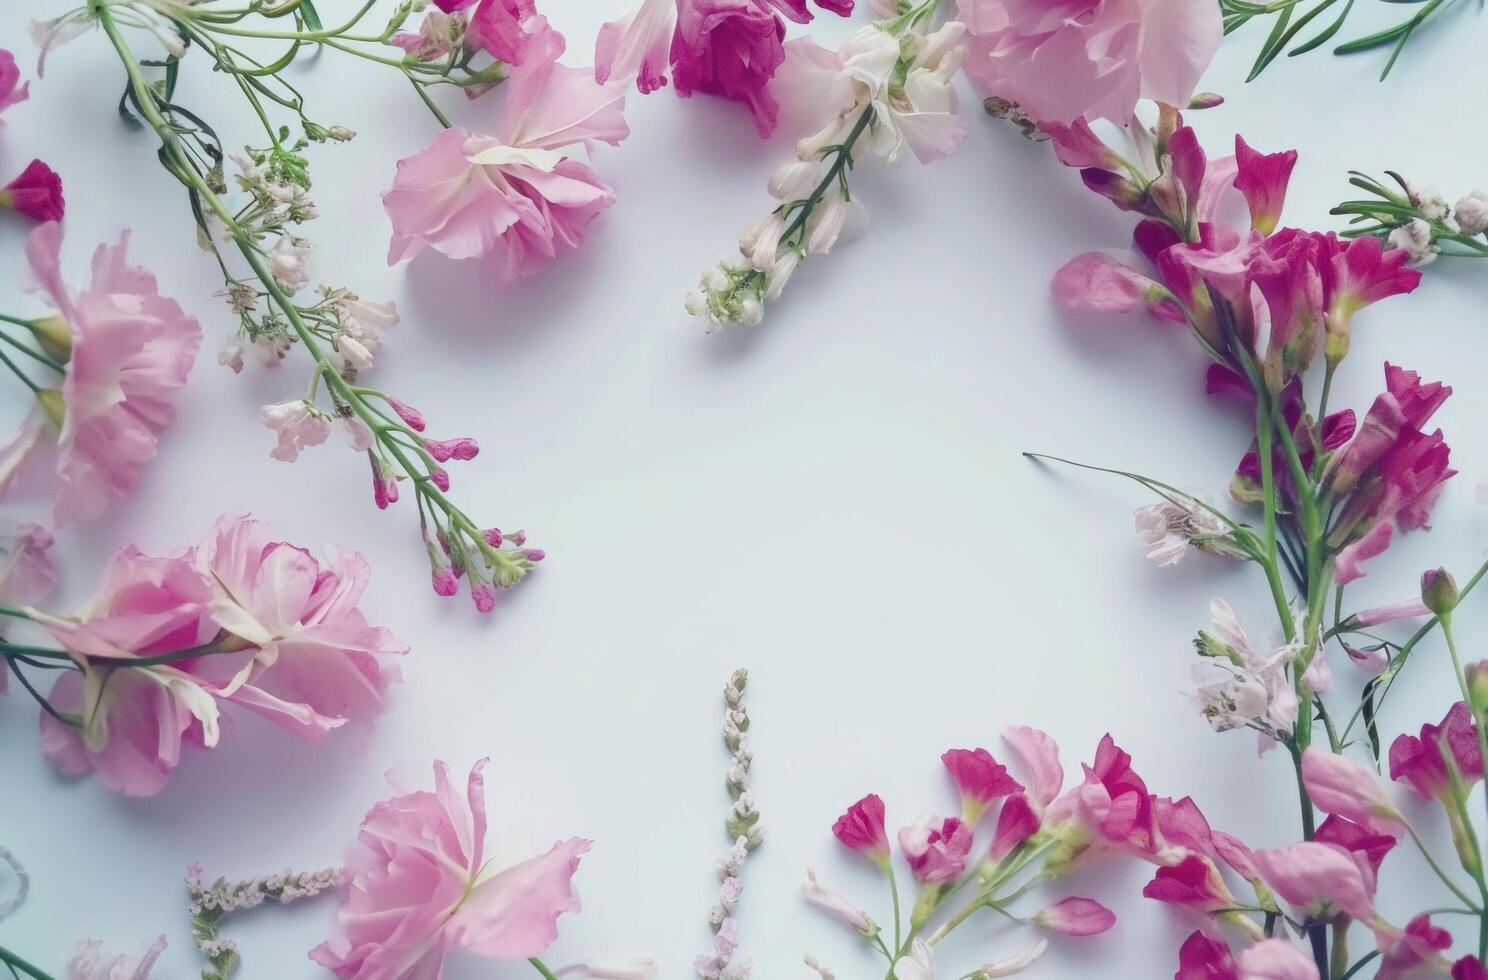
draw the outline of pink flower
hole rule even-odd
[[[1238,980],[1318,980],[1318,969],[1312,958],[1290,942],[1280,939],[1267,939],[1243,951],[1238,958]]]
[[[1228,945],[1221,939],[1210,937],[1196,930],[1185,941],[1179,950],[1179,968],[1174,980],[1237,980],[1235,961]]]
[[[0,518],[0,604],[12,606],[31,605],[45,600],[54,590],[56,583],[56,572],[48,552],[54,543],[54,537],[39,525]]]
[[[974,750],[952,749],[944,753],[941,759],[961,795],[964,820],[973,827],[994,801],[1022,790],[1021,786],[1007,774],[1006,768],[997,762],[986,749],[978,748]]]
[[[26,100],[29,96],[29,82],[22,82],[19,68],[11,51],[0,48],[0,113],[9,108]],[[4,121],[0,121],[1,128]]]
[[[1165,287],[1105,252],[1093,251],[1083,253],[1062,266],[1052,278],[1054,296],[1066,307],[1075,311],[1104,313],[1126,313],[1141,309],[1153,309],[1170,300],[1171,295]]]
[[[1404,829],[1403,819],[1374,773],[1360,764],[1327,750],[1311,746],[1303,752],[1302,775],[1307,792],[1315,805],[1323,811],[1341,816],[1377,832],[1399,837]]]
[[[679,0],[677,29],[670,48],[677,93],[685,97],[698,91],[742,102],[750,109],[761,136],[767,136],[774,130],[780,105],[766,88],[770,80],[785,59],[783,44],[785,30],[783,22],[755,0]]]
[[[1125,125],[1140,97],[1184,108],[1220,42],[1222,26],[1218,8],[1177,0],[1065,0],[960,0],[958,17],[971,30],[972,46],[966,64],[967,73],[982,92],[1012,101],[1038,122],[1071,123],[1080,118],[1106,118]]]
[[[510,75],[504,116],[495,136],[481,136],[456,127],[442,131],[427,150],[399,162],[394,185],[382,198],[393,227],[389,264],[408,258],[429,246],[454,259],[490,256],[498,275],[507,280],[532,273],[562,252],[577,248],[589,223],[615,200],[613,191],[585,164],[565,152],[576,144],[600,141],[617,144],[629,133],[623,118],[623,95],[615,88],[595,85],[592,73],[557,65],[562,39],[552,36]]]
[[[210,590],[186,558],[149,558],[131,547],[118,552],[107,565],[101,590],[72,618],[44,623],[55,639],[74,656],[80,670],[62,673],[48,697],[54,711],[82,719],[81,725],[65,723],[46,711],[39,717],[42,753],[63,775],[80,776],[93,769],[107,788],[135,797],[157,794],[179,762],[183,738],[209,748],[218,740],[218,707],[206,681],[194,673],[191,659],[145,667],[110,664],[190,649],[210,641],[217,629],[204,615]]]
[[[1033,922],[1050,931],[1069,936],[1082,937],[1100,934],[1110,929],[1116,923],[1116,916],[1109,909],[1091,899],[1080,897],[1067,897],[1033,916]]]
[[[1014,753],[1023,767],[1028,801],[1040,814],[1057,797],[1062,786],[1064,776],[1056,742],[1046,732],[1026,726],[1014,725],[1003,728],[1001,736]]]
[[[1392,927],[1376,928],[1376,935],[1382,956],[1379,970],[1375,975],[1375,980],[1409,980],[1428,976],[1439,977],[1449,969],[1448,961],[1441,954],[1452,945],[1452,937],[1445,929],[1432,925],[1429,914],[1422,914],[1412,918],[1403,931]]]
[[[557,917],[581,907],[571,880],[591,842],[577,838],[555,844],[548,852],[514,862],[485,858],[486,815],[481,760],[472,769],[464,798],[453,787],[446,763],[435,761],[435,790],[404,793],[374,805],[362,822],[358,839],[347,859],[348,884],[338,914],[346,933],[311,950],[310,958],[344,980],[383,980],[413,976],[435,980],[442,976],[444,959],[451,950],[461,948],[495,959],[526,959],[542,953],[557,937]]]
[[[1334,845],[1315,842],[1301,842],[1284,848],[1256,851],[1255,858],[1265,883],[1297,910],[1300,916],[1317,919],[1329,918],[1338,912],[1367,922],[1373,918],[1374,876],[1367,862]]]
[[[917,878],[927,884],[942,884],[955,881],[964,871],[973,841],[973,830],[968,824],[955,817],[941,819],[927,813],[920,816],[914,824],[899,831],[898,840],[912,871]]]
[[[1377,833],[1338,815],[1330,815],[1318,826],[1315,838],[1316,842],[1334,845],[1364,860],[1371,874],[1376,875],[1385,857],[1398,843],[1398,839],[1391,835]]]
[[[1451,967],[1451,980],[1488,980],[1488,970],[1476,956],[1468,955],[1456,961]]]
[[[287,462],[293,462],[303,449],[323,444],[330,435],[330,418],[307,400],[302,399],[261,406],[260,417],[263,424],[276,433],[277,445],[269,454],[274,459]]]
[[[639,91],[646,94],[668,84],[666,75],[677,17],[677,0],[641,0],[640,4],[622,19],[602,24],[596,41],[595,64],[595,80],[603,85],[612,79],[628,79],[634,77]]]
[[[1371,627],[1406,618],[1430,616],[1431,612],[1420,598],[1418,597],[1388,605],[1369,609],[1356,613],[1350,618],[1360,627]]]
[[[61,178],[48,166],[40,160],[33,160],[22,172],[0,191],[0,207],[8,207],[36,221],[60,221],[64,215],[65,207]]]
[[[220,519],[214,531],[195,553],[196,567],[213,588],[206,606],[215,623],[254,650],[222,684],[217,693],[315,742],[350,719],[366,717],[382,711],[387,684],[401,678],[390,658],[408,652],[386,629],[370,626],[358,606],[371,573],[362,555],[332,550],[324,565],[303,549],[274,539],[267,524],[243,517]]]
[[[1251,148],[1240,135],[1236,135],[1236,161],[1237,171],[1233,184],[1244,196],[1248,206],[1252,228],[1264,235],[1271,235],[1280,218],[1291,174],[1298,157],[1297,151],[1293,150],[1271,154],[1262,154]]]
[[[1424,724],[1418,737],[1402,734],[1392,743],[1389,754],[1391,780],[1408,784],[1423,797],[1448,802],[1451,798],[1451,779],[1445,755],[1450,752],[1453,765],[1468,789],[1484,777],[1484,763],[1471,712],[1465,702],[1459,701],[1451,707],[1439,725]]]
[[[1192,853],[1175,865],[1158,868],[1154,878],[1142,889],[1144,897],[1171,904],[1187,907],[1203,913],[1209,913],[1235,905],[1235,898],[1225,885],[1217,867],[1210,860]]]
[[[833,824],[832,832],[844,845],[865,855],[879,864],[887,866],[889,847],[885,826],[885,810],[883,802],[876,794],[869,794],[854,804]]]
[[[1327,350],[1329,358],[1335,361],[1343,357],[1349,346],[1351,317],[1354,313],[1382,299],[1411,292],[1420,284],[1421,272],[1404,267],[1411,256],[1403,249],[1386,250],[1378,239],[1366,237],[1343,242],[1330,232],[1325,238],[1329,260],[1323,269],[1328,298],[1326,326],[1328,335]]]
[[[865,936],[872,933],[873,923],[863,911],[839,894],[819,884],[813,871],[808,869],[806,882],[802,887],[803,896],[811,903],[822,909]]]
[[[1119,850],[1147,858],[1156,858],[1163,845],[1157,823],[1153,797],[1142,780],[1131,768],[1131,757],[1117,746],[1108,733],[1099,743],[1094,763],[1085,768],[1085,782],[1068,790],[1051,804],[1043,818],[1046,827],[1064,826],[1076,839],[1084,838],[1085,846],[1070,856],[1073,861],[1090,848]]]
[[[116,246],[100,246],[94,253],[91,287],[78,294],[69,290],[60,277],[60,226],[50,221],[31,231],[26,250],[33,274],[73,333],[72,354],[62,389],[65,417],[57,442],[59,453],[52,511],[57,525],[97,517],[111,498],[126,496],[137,481],[141,466],[155,455],[158,437],[174,416],[174,394],[182,387],[201,342],[200,326],[172,300],[159,294],[152,274],[126,264],[127,231]]]
[[[137,962],[123,954],[111,958],[103,949],[102,940],[88,939],[77,943],[67,963],[67,980],[148,980],[157,961],[167,947],[166,936],[160,935],[156,939]]]
[[[535,47],[539,47],[550,35],[562,43],[562,37],[550,27],[545,17],[536,12],[534,0],[436,0],[436,6],[445,13],[474,8],[468,15],[470,39],[498,60],[513,66],[524,65]]]

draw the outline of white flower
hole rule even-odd
[[[1421,216],[1430,221],[1442,220],[1447,216],[1449,209],[1446,201],[1434,188],[1428,187],[1421,191],[1411,193],[1412,200]]]
[[[738,313],[735,322],[742,326],[749,327],[757,325],[762,322],[764,311],[763,301],[752,295],[748,295],[740,300]]]
[[[707,295],[700,290],[694,290],[687,295],[684,301],[684,308],[689,315],[697,317],[709,313]]]
[[[1013,975],[1022,971],[1044,954],[1048,947],[1048,939],[1041,938],[1022,951],[1010,957],[985,964],[973,976],[975,980],[986,980]]]
[[[823,254],[828,253],[841,234],[853,204],[846,200],[839,189],[833,189],[817,204],[808,220],[807,249],[814,254]]]
[[[897,960],[892,967],[896,980],[935,980],[934,968],[935,964],[933,949],[924,939],[917,938],[913,941],[908,955]]]
[[[1405,250],[1409,256],[1410,264],[1417,266],[1427,265],[1436,258],[1439,249],[1433,242],[1432,230],[1429,223],[1419,218],[1413,218],[1407,223],[1393,230],[1388,237],[1388,243],[1391,247]]]
[[[260,411],[261,420],[265,426],[275,431],[279,443],[270,453],[272,458],[287,462],[293,462],[303,448],[324,444],[329,435],[330,426],[328,417],[307,401],[301,400],[263,406]]]
[[[366,452],[371,448],[374,438],[372,431],[360,418],[354,415],[343,415],[338,418],[340,432],[347,444],[356,452]]]
[[[827,966],[808,954],[804,958],[805,965],[817,973],[821,980],[835,980],[835,974]]]
[[[788,248],[781,252],[776,260],[767,273],[767,285],[764,295],[766,299],[774,300],[780,296],[801,260],[800,253],[794,248]]]
[[[1162,568],[1178,564],[1194,549],[1233,558],[1247,557],[1231,537],[1228,526],[1215,514],[1195,502],[1182,504],[1166,500],[1139,508],[1134,514],[1136,531],[1146,549],[1146,557]]]
[[[779,212],[772,212],[772,214],[746,228],[740,237],[739,243],[741,252],[754,268],[762,271],[769,270],[775,262],[786,226]]]
[[[807,901],[823,909],[861,934],[867,936],[873,932],[873,923],[865,913],[842,896],[820,885],[817,880],[814,870],[808,869],[806,882],[802,886],[803,895]]]
[[[1469,235],[1479,235],[1488,230],[1488,193],[1476,189],[1459,199],[1454,208],[1454,215],[1462,233]]]
[[[826,162],[819,159],[792,161],[781,166],[771,177],[767,185],[767,189],[770,195],[781,201],[793,201],[807,198],[821,182],[827,168]]]
[[[230,152],[229,157],[239,170],[237,178],[241,187],[245,190],[254,191],[265,181],[268,168],[267,162],[255,163],[251,156],[246,152]]]
[[[285,235],[278,240],[269,254],[271,270],[274,280],[291,293],[297,290],[309,280],[304,266],[304,262],[309,250],[301,240]]]
[[[1292,732],[1299,709],[1299,699],[1287,676],[1287,670],[1300,652],[1295,644],[1284,645],[1264,656],[1255,649],[1243,629],[1233,608],[1221,599],[1211,601],[1211,630],[1201,631],[1194,645],[1222,676],[1198,689],[1195,694],[1204,715],[1217,732],[1248,726],[1257,728],[1264,737]]]
[[[395,302],[380,302],[362,299],[355,293],[346,292],[335,299],[332,305],[343,326],[353,326],[380,333],[397,325],[400,321]]]
[[[236,374],[242,372],[244,365],[244,349],[241,343],[234,338],[227,338],[220,345],[218,355],[219,366],[228,367]]]
[[[639,958],[622,967],[613,966],[586,961],[570,964],[554,971],[557,977],[566,977],[592,978],[592,980],[650,980],[658,974],[655,962],[648,958]]]
[[[333,350],[340,355],[342,373],[361,371],[367,370],[374,364],[375,352],[349,332],[342,332],[333,336]],[[373,345],[377,343],[374,338]]]

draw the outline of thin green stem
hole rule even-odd
[[[901,905],[897,882],[892,866],[886,864],[884,871],[888,880],[893,908],[894,928],[894,949],[900,949],[902,941]]]
[[[52,976],[3,947],[0,947],[0,961],[10,968],[13,974],[18,969],[23,971],[34,980],[55,980]]]
[[[1465,894],[1463,890],[1453,882],[1428,849],[1413,827],[1406,823],[1406,830],[1431,869],[1454,895],[1467,906],[1481,912],[1482,908]]]
[[[528,961],[537,971],[542,976],[548,980],[558,980],[557,976],[538,958],[532,957]]]
[[[33,393],[39,396],[41,389],[19,366],[4,350],[0,348],[0,359]]]
[[[3,330],[0,330],[0,338],[31,358],[60,373],[65,373],[66,369],[64,365],[42,352],[32,348]]]

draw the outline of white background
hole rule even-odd
[[[1090,473],[1043,470],[1018,455],[1032,449],[1136,469],[1219,497],[1246,439],[1246,420],[1203,397],[1201,355],[1178,329],[1140,319],[1076,321],[1055,309],[1045,283],[1061,262],[1087,248],[1125,246],[1132,222],[966,97],[970,136],[955,156],[930,168],[860,169],[853,186],[873,215],[865,235],[803,268],[761,328],[705,337],[680,311],[683,294],[768,202],[762,185],[790,147],[760,140],[740,105],[664,92],[629,99],[630,140],[595,163],[620,196],[578,251],[514,286],[434,254],[389,270],[380,200],[397,160],[425,146],[435,127],[394,73],[327,52],[302,78],[319,119],[359,130],[352,145],[315,148],[317,278],[397,301],[404,317],[373,380],[423,409],[434,433],[479,437],[481,457],[452,469],[456,497],[478,522],[525,528],[551,558],[489,618],[431,593],[411,507],[373,508],[363,461],[330,444],[289,465],[273,462],[256,407],[303,391],[303,364],[236,377],[213,363],[226,316],[213,263],[196,251],[184,196],[155,162],[153,138],[116,117],[122,74],[96,32],[59,51],[0,137],[0,172],[45,157],[67,180],[66,272],[79,282],[94,244],[133,226],[132,255],[202,320],[208,339],[172,426],[133,498],[59,540],[67,609],[93,589],[103,557],[128,540],[159,554],[195,542],[219,514],[253,511],[293,541],[358,547],[375,570],[364,608],[413,648],[385,716],[311,747],[249,716],[238,716],[213,754],[190,753],[161,796],[135,801],[55,778],[35,748],[36,706],[14,692],[0,710],[0,836],[35,877],[30,904],[0,927],[0,942],[58,970],[74,940],[94,933],[128,952],[167,932],[164,978],[196,975],[180,877],[191,860],[229,877],[336,862],[391,766],[467,765],[486,754],[495,846],[594,837],[577,880],[585,902],[545,960],[654,955],[665,977],[689,976],[691,956],[706,949],[725,804],[718,690],[734,666],[751,668],[757,796],[771,838],[750,864],[740,911],[744,951],[764,978],[800,976],[809,950],[850,978],[882,972],[853,937],[803,904],[796,891],[808,865],[884,919],[882,884],[837,847],[828,827],[844,806],[871,790],[888,800],[892,828],[955,803],[937,757],[948,746],[999,746],[1000,726],[1024,721],[1057,736],[1071,777],[1111,730],[1156,793],[1194,796],[1215,824],[1264,847],[1296,837],[1295,788],[1283,753],[1258,761],[1249,734],[1212,735],[1189,702],[1190,640],[1216,594],[1232,598],[1264,638],[1272,627],[1257,575],[1205,558],[1166,572],[1147,565],[1129,528],[1141,489]],[[1285,59],[1251,86],[1242,81],[1261,38],[1255,29],[1227,42],[1204,85],[1231,101],[1194,119],[1213,156],[1240,130],[1260,149],[1301,148],[1287,218],[1326,229],[1350,168],[1399,170],[1455,195],[1485,182],[1483,23],[1471,8],[1453,13],[1415,43],[1384,86],[1378,57]],[[1417,294],[1363,314],[1334,403],[1366,409],[1387,358],[1458,386],[1440,417],[1461,470],[1436,509],[1436,531],[1402,540],[1350,594],[1362,604],[1410,596],[1419,570],[1442,561],[1465,575],[1481,559],[1488,517],[1473,503],[1473,484],[1488,473],[1484,267],[1440,262]],[[1055,944],[1041,976],[1170,976],[1188,923],[1137,895],[1150,869],[1114,862],[1043,895],[1091,893],[1117,908],[1122,923],[1105,937]],[[292,910],[265,909],[232,924],[249,977],[314,977],[303,952],[328,933],[331,901]],[[1453,696],[1441,646],[1429,643],[1384,714],[1386,736],[1440,716]],[[235,144],[255,138],[228,85],[193,58],[178,93]],[[599,23],[622,12],[622,0],[550,0],[545,11],[569,39],[568,63],[587,64]],[[943,972],[954,977],[1027,941],[987,917],[942,945]],[[1402,854],[1385,866],[1383,904],[1398,920],[1442,897]],[[0,224],[5,312],[41,312],[21,292],[23,223]],[[25,22],[66,7],[28,0],[0,5],[0,34],[30,66]],[[531,968],[460,956],[452,977],[524,977]],[[458,113],[477,129],[495,118],[501,92]],[[1469,657],[1485,656],[1477,611],[1461,615]],[[825,14],[814,25],[829,42],[852,28]],[[1338,662],[1341,705],[1361,679]]]

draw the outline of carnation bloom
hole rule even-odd
[[[783,45],[785,24],[757,0],[679,0],[677,31],[672,39],[671,58],[677,93],[685,97],[699,91],[743,102],[750,110],[762,137],[770,134],[775,126],[780,105],[766,87],[785,58]]]
[[[93,277],[88,289],[78,293],[69,290],[60,277],[60,225],[50,221],[33,230],[27,242],[28,261],[42,289],[72,331],[72,350],[61,392],[63,415],[59,432],[55,432],[44,415],[34,415],[0,462],[0,492],[13,480],[23,460],[54,434],[58,451],[53,506],[54,520],[60,525],[98,516],[111,498],[126,496],[137,482],[141,466],[155,455],[158,437],[174,416],[174,395],[182,387],[201,342],[200,325],[170,299],[159,294],[154,277],[146,271],[126,264],[127,231],[115,246],[99,246],[93,257]]]
[[[1069,123],[1081,118],[1106,118],[1123,125],[1131,118],[1137,99],[1146,98],[1185,108],[1221,39],[1222,25],[1218,6],[1181,0],[1059,0],[1050,3],[1027,0],[959,0],[958,15],[971,31],[972,42],[965,69],[982,93],[1008,99],[1038,122]]]
[[[365,818],[346,864],[347,880],[338,916],[346,934],[316,946],[309,957],[343,980],[386,980],[411,976],[439,980],[447,953],[458,948],[496,959],[526,959],[539,955],[555,940],[559,915],[579,910],[580,903],[571,880],[591,842],[577,838],[557,843],[547,852],[513,862],[485,856],[487,823],[481,761],[474,765],[463,797],[452,783],[446,763],[434,762],[435,789],[401,793],[374,805]]]
[[[370,626],[358,606],[371,573],[363,556],[332,549],[324,564],[302,548],[274,539],[267,524],[242,517],[220,519],[212,535],[195,553],[197,568],[213,589],[206,608],[215,623],[253,650],[216,692],[313,741],[350,720],[381,712],[386,685],[401,678],[390,658],[408,652],[385,628]]]
[[[59,221],[64,217],[65,204],[61,179],[52,169],[40,160],[33,160],[23,171],[0,191],[0,207],[8,207],[36,221]]]
[[[179,762],[183,739],[211,748],[218,741],[218,707],[206,680],[194,673],[192,659],[141,667],[127,665],[130,660],[196,648],[211,640],[218,630],[203,614],[211,592],[186,558],[150,558],[130,546],[109,560],[99,592],[74,617],[44,623],[57,641],[72,654],[81,670],[64,672],[55,683],[48,699],[54,711],[81,719],[79,724],[65,723],[46,711],[39,718],[43,754],[64,775],[79,776],[93,769],[107,788],[135,797],[158,793]]]
[[[389,264],[409,258],[428,246],[454,259],[488,256],[498,275],[507,280],[532,273],[561,252],[578,247],[588,224],[615,200],[613,191],[586,165],[568,152],[575,145],[601,141],[616,145],[629,133],[623,117],[623,96],[616,86],[596,85],[591,71],[568,68],[555,61],[562,52],[562,39],[549,32],[509,78],[504,115],[494,137],[455,128],[443,130],[428,149],[399,162],[393,186],[382,198],[393,227]]]

